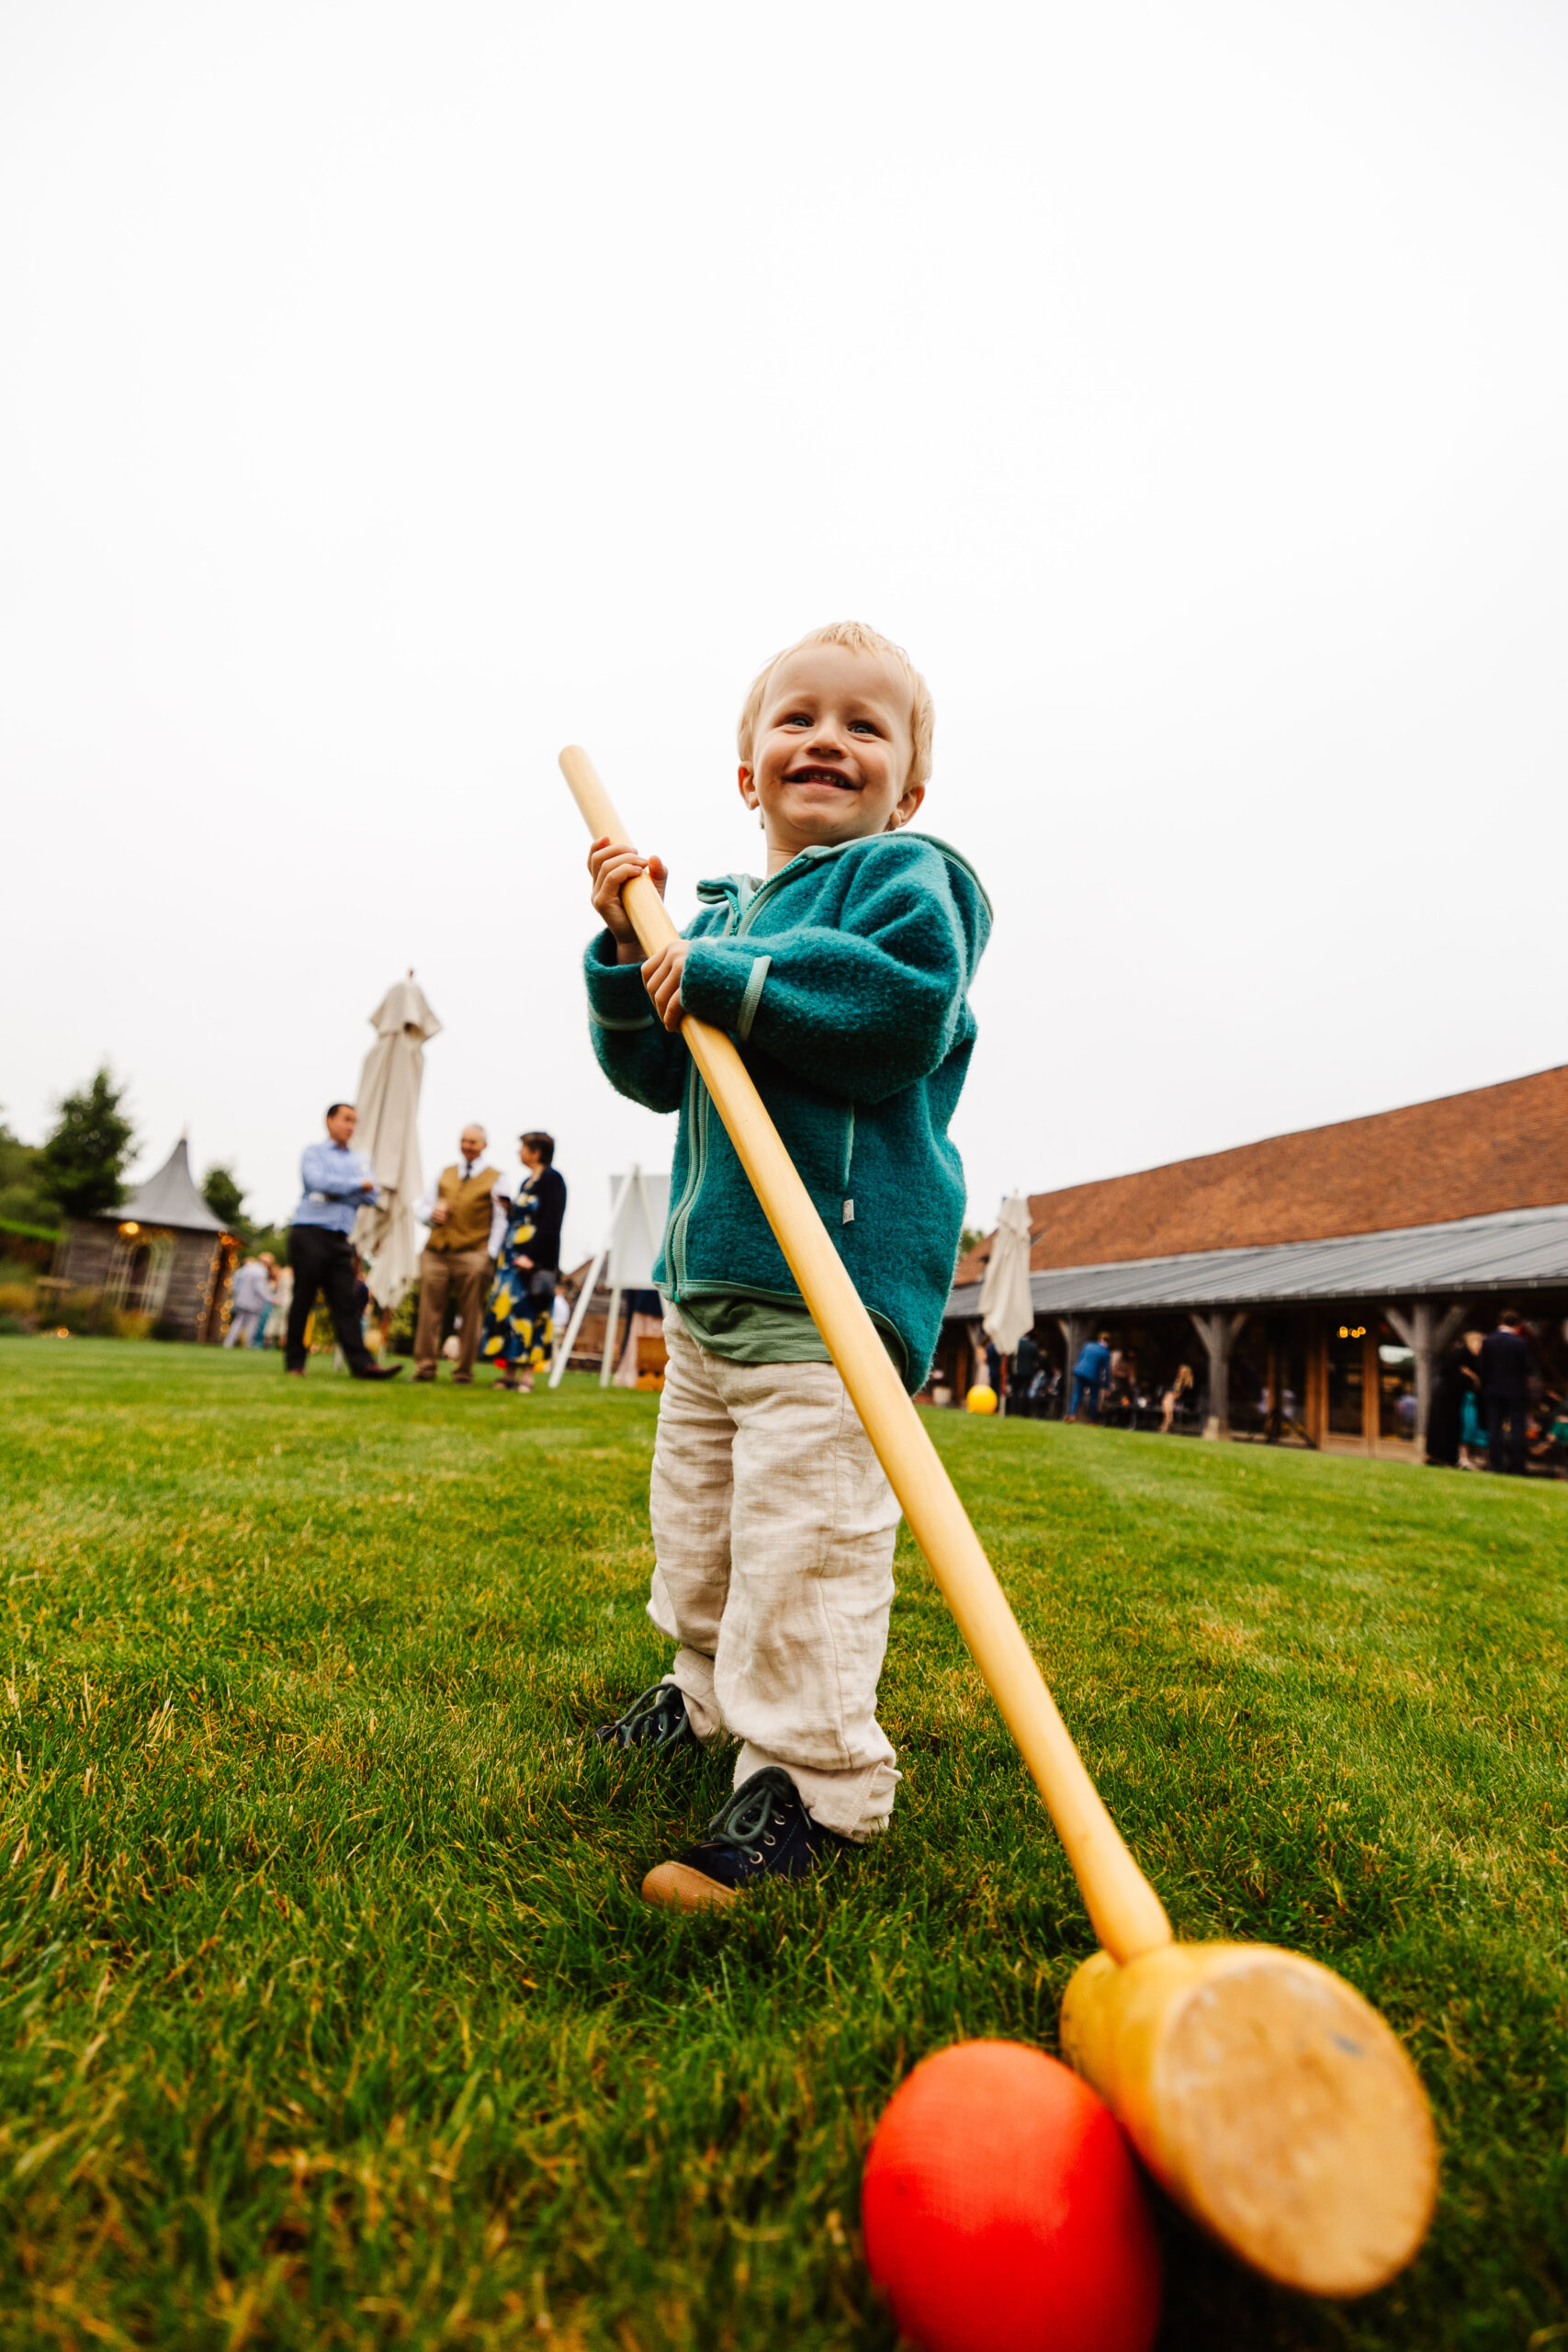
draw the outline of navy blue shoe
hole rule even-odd
[[[701,1747],[691,1724],[683,1696],[677,1687],[666,1681],[638,1695],[616,1720],[594,1727],[592,1736],[601,1743],[623,1749],[648,1746],[659,1750],[684,1747]]]
[[[743,1888],[769,1879],[796,1880],[813,1874],[855,1844],[814,1822],[787,1772],[776,1766],[757,1771],[735,1791],[711,1823],[707,1836],[671,1860],[654,1867],[644,1879],[640,1894],[648,1903],[687,1910],[730,1904]]]

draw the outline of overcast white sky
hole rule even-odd
[[[963,848],[990,884],[998,922],[976,997],[982,1037],[957,1125],[978,1222],[1011,1185],[1054,1186],[1494,1080],[1564,1059],[1568,561],[1568,11],[1540,0],[930,5],[647,6],[9,0],[0,28],[0,773],[5,787],[0,1103],[24,1136],[105,1056],[130,1081],[147,1170],[188,1123],[195,1162],[233,1161],[257,1214],[284,1215],[324,1102],[353,1091],[378,996],[412,963],[446,1027],[426,1054],[426,1165],[468,1117],[557,1132],[578,1253],[594,1242],[613,1167],[668,1164],[673,1129],[615,1098],[592,1062],[575,966],[589,929],[581,828],[554,763],[563,741],[587,743],[642,842],[666,854],[683,916],[697,876],[758,862],[734,792],[734,712],[760,661],[812,624],[855,615],[907,643],[936,695],[936,774],[922,821]]]

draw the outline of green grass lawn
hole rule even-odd
[[[557,1397],[282,1379],[277,1358],[76,1340],[0,1340],[5,1822],[0,1832],[0,2341],[52,2345],[727,2346],[891,2346],[857,2250],[858,2165],[881,2105],[917,2057],[961,2034],[1054,2043],[1059,1993],[1093,1939],[1047,1821],[907,1539],[882,1711],[906,1775],[892,1836],[827,1882],[686,1921],[643,1908],[637,1882],[720,1802],[728,1765],[607,1758],[581,1733],[660,1672],[666,1652],[642,1612],[650,1554],[644,1503],[657,1401],[570,1378]],[[1324,1958],[1378,2002],[1416,2054],[1435,2103],[1446,2161],[1439,2218],[1420,2264],[1385,2294],[1341,2310],[1265,2290],[1168,2215],[1167,2347],[1568,2346],[1563,1680],[1568,1488],[943,1414],[931,1424],[1111,1808],[1186,1935],[1267,1938]]]

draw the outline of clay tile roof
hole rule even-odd
[[[1111,1179],[1031,1196],[1032,1268],[1036,1271],[1384,1231],[1568,1202],[1568,1065],[1523,1079]],[[978,1281],[988,1255],[988,1238],[961,1260],[955,1283]]]

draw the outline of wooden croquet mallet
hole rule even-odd
[[[1317,2295],[1355,2296],[1382,2285],[1410,2260],[1426,2234],[1436,2193],[1437,2149],[1428,2107],[1414,2067],[1392,2031],[1355,1990],[1320,1964],[1272,1946],[1181,1944],[1100,1799],[936,1451],[729,1035],[688,1014],[680,1030],[916,1538],[1040,1791],[1066,1849],[1102,1950],[1077,1971],[1065,1996],[1060,2030],[1065,2055],[1107,2100],[1151,2171],[1179,2204],[1246,2261],[1277,2281]],[[586,752],[573,745],[560,753],[561,767],[594,840],[630,841]],[[640,875],[622,893],[626,915],[649,956],[679,934],[654,883]]]

